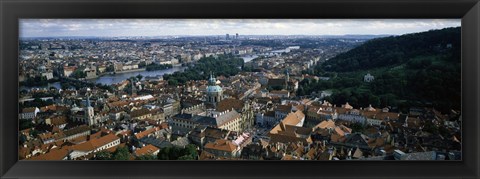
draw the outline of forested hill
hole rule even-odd
[[[460,53],[461,29],[457,27],[405,35],[373,39],[345,53],[339,55],[315,67],[314,75],[331,77],[331,79],[315,81],[303,79],[297,92],[299,96],[308,95],[314,92],[318,93],[324,90],[332,90],[332,95],[326,99],[335,104],[340,105],[347,102],[357,108],[370,105],[380,108],[388,106],[397,106],[405,110],[412,107],[432,106],[447,114],[451,109],[460,110],[461,104],[461,58]],[[365,82],[363,77],[367,74],[372,74],[375,79],[370,82]]]
[[[439,30],[433,30],[425,32],[409,34],[398,36],[394,36],[372,39],[357,47],[347,52],[340,54],[333,58],[322,64],[322,69],[328,71],[343,72],[361,70],[367,70],[373,68],[392,66],[407,62],[413,58],[420,56],[434,56],[443,54],[447,54],[452,57],[451,60],[457,60],[460,64],[461,32],[461,27],[456,27],[454,28],[447,28]]]

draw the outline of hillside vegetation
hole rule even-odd
[[[452,109],[459,110],[461,103],[461,27],[456,27],[411,34],[373,39],[351,50],[341,54],[315,67],[315,75],[333,77],[327,81],[318,81],[306,80],[302,81],[298,93],[304,95],[329,89],[333,91],[332,96],[327,99],[338,105],[348,102],[356,107],[365,107],[371,104],[376,107],[397,106],[403,109],[413,106],[432,106],[446,113]],[[371,82],[363,82],[363,76],[368,73],[372,74],[376,79]]]

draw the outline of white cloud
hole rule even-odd
[[[22,37],[49,36],[64,36],[68,35],[77,36],[122,36],[126,35],[133,36],[183,35],[222,35],[228,33],[232,34],[237,33],[241,34],[264,35],[330,35],[353,34],[402,34],[462,25],[460,19],[20,19],[20,33]]]

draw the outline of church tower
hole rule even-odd
[[[212,104],[216,107],[216,104],[222,100],[223,100],[223,89],[219,86],[217,84],[215,76],[214,78],[212,73],[211,75],[210,73],[210,78],[208,83],[207,92],[207,98],[206,102]]]
[[[87,95],[86,106],[84,110],[85,112],[85,123],[87,123],[89,125],[93,125],[95,123],[94,118],[94,109],[91,105],[90,100],[88,94]]]
[[[136,89],[134,80],[130,80],[131,84],[131,93],[130,93],[132,97],[137,96],[137,89]]]

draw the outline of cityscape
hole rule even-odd
[[[165,20],[97,19],[21,19],[19,46],[19,137],[18,156],[20,160],[320,160],[462,160],[461,75],[461,33],[460,20],[426,19],[335,20],[321,19],[310,20],[266,19],[169,19]]]

